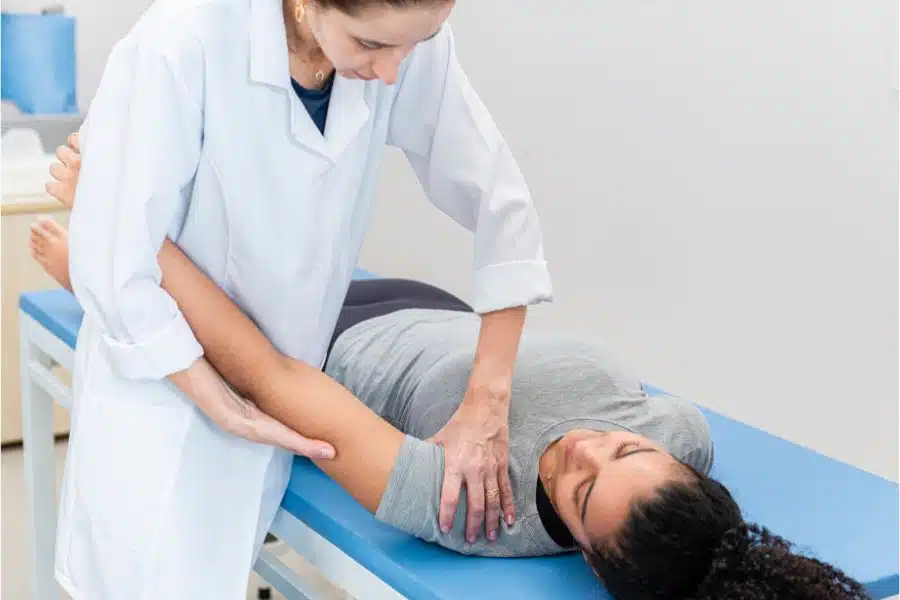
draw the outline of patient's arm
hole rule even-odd
[[[318,464],[368,509],[376,512],[404,436],[372,412],[347,390],[320,371],[281,355],[227,296],[213,283],[169,240],[165,240],[158,257],[163,276],[162,285],[176,301],[204,349],[206,359],[240,394],[254,400],[262,411],[300,434],[329,443],[337,450],[336,458]],[[68,274],[68,240],[66,231],[53,221],[45,221],[33,227],[31,237],[31,253],[58,282],[71,291]]]
[[[174,298],[203,348],[207,359],[237,391],[255,402],[263,411],[305,436],[328,442],[336,448],[336,458],[316,463],[370,512],[376,511],[405,435],[374,413],[345,388],[317,369],[279,353],[252,322],[217,285],[205,276],[177,246],[166,239],[158,258],[162,273],[162,287]]]
[[[166,239],[158,256],[163,277],[162,285],[176,301],[203,348],[207,359],[238,392],[251,399],[266,413],[292,429],[310,438],[328,442],[338,451],[335,459],[317,463],[372,513],[377,509],[404,436],[372,412],[347,390],[318,370],[281,355],[231,300],[188,259],[170,240]],[[71,290],[68,273],[68,242],[65,230],[58,227],[38,228],[31,233],[32,255],[64,286]],[[47,191],[64,205],[71,208],[80,170],[79,139],[76,133],[56,152],[60,162],[50,167],[55,182],[48,184]]]

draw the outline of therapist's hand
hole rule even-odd
[[[439,515],[439,524],[443,532],[449,532],[452,527],[463,483],[467,489],[466,538],[469,543],[476,542],[482,529],[490,542],[497,539],[501,515],[510,526],[515,518],[515,505],[508,467],[509,428],[508,424],[509,402],[509,387],[501,386],[492,390],[470,388],[458,410],[443,428],[429,440],[444,447],[445,465]]]
[[[47,192],[65,206],[69,208],[73,207],[76,186],[81,166],[80,141],[78,133],[72,133],[67,140],[67,145],[59,146],[56,150],[57,161],[50,166],[50,174],[56,180],[45,185]]]
[[[254,403],[235,392],[221,377],[208,361],[201,357],[186,369],[172,374],[169,378],[215,425],[232,434],[252,442],[280,447],[296,454],[314,459],[329,459],[335,456],[335,448],[326,442],[308,439],[265,413]]]
[[[260,410],[256,404],[227,388],[228,397],[223,404],[222,424],[232,433],[252,442],[281,447],[295,454],[318,460],[334,458],[335,452],[333,447],[327,443],[306,438]]]

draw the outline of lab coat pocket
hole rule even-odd
[[[91,525],[95,541],[103,545],[104,540],[121,550],[129,547],[146,553],[153,545],[170,504],[173,486],[180,467],[182,452],[192,413],[163,382],[119,382],[99,393],[95,390],[86,391],[80,428],[81,438],[77,461],[77,492]]]

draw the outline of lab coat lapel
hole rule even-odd
[[[325,139],[313,121],[301,99],[297,95],[295,91],[291,88],[289,92],[291,135],[296,142],[302,145],[308,150],[314,152],[324,158],[329,158]],[[331,116],[329,111],[328,120]]]
[[[291,91],[289,66],[284,18],[281,9],[281,3],[273,0],[252,0],[251,9],[250,44],[250,77],[251,81],[268,85]]]
[[[325,130],[326,150],[328,158],[333,162],[337,162],[342,153],[358,134],[369,118],[370,111],[367,101],[367,91],[370,86],[366,81],[355,79],[347,79],[336,75],[329,106]]]
[[[292,88],[284,18],[281,8],[281,3],[273,0],[252,0],[251,11],[250,46],[250,80],[278,88],[278,92],[284,95],[288,107],[290,132],[293,139],[307,149],[316,153],[324,158],[329,158],[325,141],[306,111],[305,107]]]
[[[343,152],[359,133],[366,122],[370,113],[366,98],[367,85],[365,81],[348,79],[335,75],[327,116],[324,137],[312,120],[302,101],[291,91],[291,130],[295,140],[327,161],[329,167],[334,166],[339,160]]]
[[[272,0],[251,0],[250,77],[252,81],[280,88],[288,102],[291,135],[296,142],[325,159],[333,165],[364,126],[370,113],[366,98],[368,86],[366,81],[346,79],[337,75],[330,100],[324,136],[316,128],[305,107],[292,88],[284,20],[280,3]]]

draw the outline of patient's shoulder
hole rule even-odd
[[[670,450],[676,458],[704,474],[708,473],[712,467],[714,456],[712,436],[708,420],[696,404],[686,398],[664,395],[653,397],[653,400],[670,430]]]

